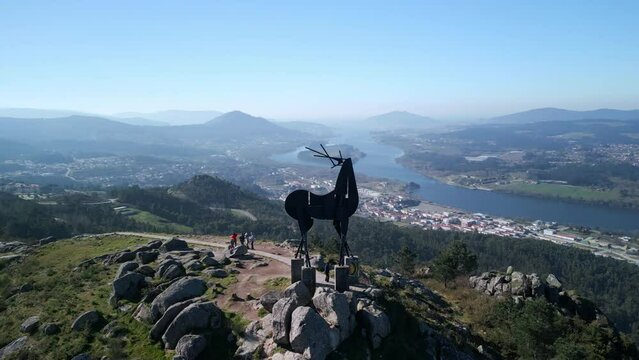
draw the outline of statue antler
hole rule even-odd
[[[341,149],[339,152],[339,158],[330,156],[325,148],[321,143],[320,145],[324,153],[318,151],[308,147],[306,147],[306,149],[315,153],[313,157],[327,158],[330,160],[333,166],[331,167],[333,168],[337,166],[341,166],[343,164],[344,160],[342,156]]]

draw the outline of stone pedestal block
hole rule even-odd
[[[359,281],[359,276],[360,272],[359,265],[359,258],[356,256],[352,256],[350,257],[345,257],[345,266],[349,266],[349,278],[350,284],[357,284]]]
[[[291,283],[294,283],[302,280],[302,268],[304,260],[305,259],[299,258],[292,258],[291,261]]]
[[[349,266],[335,266],[335,290],[339,292],[349,291]]]
[[[302,271],[302,282],[309,290],[312,296],[314,295],[316,287],[316,270],[312,267],[303,267],[301,271]]]

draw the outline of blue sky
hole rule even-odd
[[[255,1],[14,1],[0,1],[0,107],[25,107],[69,109],[103,113],[173,109],[242,111],[273,118],[347,118],[367,116],[398,109],[441,118],[485,117],[545,106],[585,109],[608,107],[626,109],[639,108],[639,1]]]

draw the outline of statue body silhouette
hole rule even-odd
[[[326,220],[332,220],[340,241],[340,256],[339,265],[344,265],[344,256],[350,256],[350,249],[347,242],[347,237],[349,218],[356,212],[359,202],[359,197],[351,158],[343,159],[340,152],[340,158],[329,156],[323,145],[324,154],[309,148],[306,149],[317,153],[316,157],[328,158],[332,162],[333,167],[341,166],[335,185],[334,190],[324,195],[317,195],[305,190],[295,190],[286,197],[285,208],[288,215],[297,220],[300,229],[301,239],[295,257],[304,256],[306,266],[310,266],[310,260],[308,251],[307,234],[313,224],[313,219]]]

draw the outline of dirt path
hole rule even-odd
[[[294,250],[277,246],[271,242],[264,241],[255,243],[256,250],[249,250],[249,254],[253,255],[253,259],[237,260],[228,267],[237,269],[240,273],[236,275],[237,281],[224,290],[224,293],[217,297],[217,302],[224,310],[242,314],[244,318],[251,321],[259,318],[257,311],[259,297],[269,290],[267,284],[268,280],[280,277],[290,278],[290,260],[294,255]],[[192,245],[214,247],[214,253],[219,253],[221,249],[226,249],[228,245],[226,236],[216,236],[200,235],[202,236],[177,237]],[[154,239],[169,240],[175,236],[132,232],[116,232],[120,235],[135,236]],[[334,286],[334,278],[326,282],[322,273],[318,272],[316,279],[318,286]],[[351,286],[352,291],[362,292],[365,288],[358,286]]]

